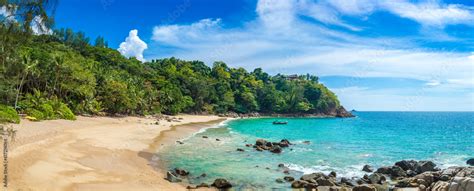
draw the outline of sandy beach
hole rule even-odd
[[[149,163],[149,159],[160,147],[169,144],[175,144],[176,140],[182,139],[198,131],[202,128],[217,124],[226,119],[215,116],[180,115],[175,117],[180,121],[172,121],[160,120],[159,124],[155,124],[156,119],[141,117],[123,117],[119,118],[105,117],[85,117],[79,116],[76,121],[58,120],[35,122],[24,120],[19,124],[13,126],[17,131],[15,141],[10,144],[9,161],[9,189],[14,190],[159,190],[186,190],[183,185],[170,183],[164,179],[164,173],[152,168]]]

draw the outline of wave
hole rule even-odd
[[[321,172],[325,174],[329,174],[332,171],[336,172],[338,177],[344,177],[348,178],[357,177],[361,177],[366,173],[361,170],[364,164],[354,165],[349,166],[344,168],[334,167],[333,167],[326,165],[317,165],[308,167],[304,167],[300,165],[296,164],[288,163],[290,164],[284,164],[291,170],[300,172],[304,174],[310,174],[312,173]]]

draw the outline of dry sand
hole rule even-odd
[[[17,125],[13,125],[17,132],[15,141],[10,144],[9,161],[9,190],[16,190],[156,190],[186,190],[183,185],[170,183],[164,179],[164,173],[152,168],[149,163],[150,156],[163,145],[175,144],[176,140],[184,138],[204,127],[215,124],[225,119],[215,116],[180,115],[175,117],[183,119],[178,122],[170,122],[161,120],[159,125],[155,125],[156,120],[152,118],[138,117],[125,117],[121,118],[103,117],[78,117],[77,121],[58,120],[35,122],[23,120]]]

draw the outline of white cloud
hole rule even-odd
[[[283,1],[279,0],[259,0],[257,4],[256,11],[260,19],[265,26],[271,29],[275,29],[291,27],[295,19],[295,2],[297,1],[291,0],[287,0]]]
[[[52,34],[54,32],[49,28],[47,27],[40,16],[35,16],[32,21],[31,24],[31,28],[33,32],[33,34],[38,35],[48,34]]]
[[[437,86],[441,84],[442,83],[436,80],[432,80],[426,83],[425,84],[425,85],[430,86]]]
[[[473,9],[461,5],[453,4],[443,4],[437,1],[429,1],[417,3],[410,3],[406,1],[386,1],[383,3],[381,3],[381,7],[401,17],[411,19],[416,21],[424,25],[429,26],[444,27],[445,25],[456,24],[470,24],[471,26],[474,19],[474,14]]]
[[[468,56],[469,59],[473,61],[474,61],[474,52],[471,52],[471,55]]]
[[[147,44],[138,37],[138,30],[134,29],[129,32],[129,36],[125,39],[125,41],[121,43],[118,49],[119,52],[123,55],[127,57],[135,57],[139,60],[141,61],[145,61],[143,54],[144,50],[148,48]]]
[[[196,39],[202,38],[205,34],[210,32],[218,28],[221,21],[221,19],[203,19],[197,22],[187,25],[171,25],[157,26],[153,28],[153,32],[152,39],[164,43],[178,43],[181,41],[190,41]]]

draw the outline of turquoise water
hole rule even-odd
[[[339,176],[351,177],[364,175],[361,169],[363,165],[370,164],[376,168],[385,165],[390,165],[399,160],[405,159],[426,160],[432,160],[441,168],[457,165],[464,166],[467,159],[474,156],[474,112],[356,112],[357,118],[277,118],[288,121],[288,125],[273,125],[274,118],[247,119],[230,121],[215,128],[208,129],[184,140],[184,144],[164,148],[158,155],[157,159],[165,162],[169,168],[180,167],[189,170],[191,174],[191,183],[211,182],[216,178],[226,178],[239,188],[249,187],[258,189],[289,188],[290,184],[275,183],[275,179],[285,176],[278,167],[278,163],[283,163],[290,167],[292,176],[298,177],[304,173],[336,171]],[[250,147],[245,147],[246,143],[255,143],[256,138],[262,138],[272,141],[278,141],[286,139],[295,144],[283,150],[282,154],[275,154],[268,152],[259,152]],[[203,178],[194,178],[203,173],[208,175]],[[246,152],[237,152],[236,148],[243,148]],[[310,141],[310,144],[303,144],[303,141]],[[208,139],[201,138],[205,135]]]

